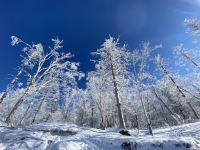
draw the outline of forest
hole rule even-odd
[[[162,49],[162,44],[153,45],[149,42],[140,42],[138,48],[130,50],[126,44],[120,43],[120,38],[108,37],[99,49],[91,53],[91,61],[96,69],[89,72],[82,72],[79,68],[79,62],[72,62],[73,53],[62,53],[63,41],[57,38],[52,40],[52,46],[45,49],[41,43],[34,43],[30,44],[21,39],[16,36],[11,36],[11,42],[12,46],[19,45],[23,46],[21,58],[21,65],[16,67],[16,73],[12,75],[9,82],[0,95],[0,120],[10,126],[17,126],[28,125],[36,123],[61,121],[74,123],[80,126],[102,129],[116,127],[128,129],[148,129],[149,134],[153,135],[154,128],[167,127],[198,121],[200,116],[200,67],[199,63],[200,57],[199,49],[184,48],[184,43],[173,46],[173,55],[175,58],[175,62],[169,62],[171,59],[163,59],[159,54],[159,50]],[[196,19],[185,19],[184,22],[187,34],[197,41],[200,36],[200,22]],[[86,89],[79,88],[78,83],[82,78],[86,78]],[[176,69],[168,67],[168,63],[173,63]]]

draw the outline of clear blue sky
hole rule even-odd
[[[10,74],[15,74],[15,69],[18,65],[20,61],[20,48],[10,46],[10,35],[16,35],[28,42],[42,42],[47,48],[50,43],[51,38],[58,36],[64,40],[64,49],[75,54],[75,61],[79,61],[81,64],[81,70],[85,72],[93,69],[93,65],[90,61],[90,52],[96,50],[102,43],[109,34],[116,37],[120,35],[121,43],[126,42],[129,46],[131,48],[137,47],[140,41],[149,41],[155,44],[159,44],[162,43],[164,48],[159,52],[165,57],[169,59],[172,47],[181,42],[188,43],[188,38],[185,33],[185,29],[183,25],[184,18],[191,17],[195,17],[199,18],[200,14],[200,0],[4,0],[0,0],[0,72],[0,89],[4,88],[8,80]],[[84,87],[84,81],[80,83]]]

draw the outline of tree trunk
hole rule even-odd
[[[48,114],[47,118],[46,118],[45,122],[48,122],[51,116],[51,114]]]
[[[168,122],[167,117],[162,113],[161,112],[163,120],[165,125],[167,125],[169,128],[170,126]],[[163,112],[164,112],[164,109],[162,105],[160,103],[160,106]],[[176,121],[176,123],[177,123],[177,122]]]
[[[194,61],[193,62],[192,58],[189,57],[184,51],[180,50],[179,52],[180,52],[182,56],[183,56],[188,60],[200,70],[200,66]]]
[[[94,125],[94,108],[92,106],[91,115],[91,126],[93,129]]]
[[[20,121],[19,124],[20,125],[22,125],[23,121],[25,118],[28,112],[33,104],[31,103],[35,100],[35,96],[37,95],[34,95],[30,103],[23,115],[23,116]],[[34,90],[34,94],[37,92],[38,92],[39,89],[38,88],[35,92]]]
[[[57,97],[55,97],[51,102],[51,108],[49,113],[45,121],[46,122],[48,122],[50,118],[51,118],[53,113],[55,113],[55,112],[57,109],[57,99],[56,101]]]
[[[104,117],[101,111],[100,113],[101,119],[100,128],[105,129]]]
[[[186,96],[183,92],[179,86],[180,85],[177,85],[175,80],[174,79],[165,68],[161,63],[160,66],[164,72],[169,78],[177,89],[184,99]],[[188,103],[187,101],[187,103],[189,107],[192,111],[194,115],[196,118],[196,119],[200,119],[199,118],[196,112],[192,106],[190,102]]]
[[[28,112],[32,105],[30,104],[26,110],[24,114],[19,123],[19,125],[22,125],[23,121],[25,118]]]
[[[31,80],[23,95],[17,100],[17,102],[12,109],[8,115],[5,121],[8,125],[10,122],[10,118],[12,115],[13,114],[14,114],[17,109],[21,104],[24,100],[25,97],[27,96],[30,89],[32,85],[32,78]]]
[[[41,108],[41,107],[45,100],[48,94],[48,90],[47,90],[40,103],[37,110],[36,111],[36,112],[31,123],[34,123],[36,119],[37,115]]]
[[[140,97],[141,103],[143,108],[144,114],[147,122],[148,130],[149,128],[149,132],[153,137],[153,132],[150,120],[147,113],[143,100],[141,96]]]
[[[151,125],[152,124],[151,115],[149,112],[151,111],[150,108],[150,103],[148,97],[147,100],[147,110],[148,114],[147,112],[148,116],[149,119]]]
[[[126,128],[124,120],[124,117],[122,112],[120,98],[119,97],[119,93],[117,85],[116,78],[113,65],[111,61],[111,67],[112,75],[112,79],[114,88],[114,92],[117,104],[118,115],[119,119],[119,127],[122,128]]]
[[[193,107],[191,103],[192,102],[187,102],[188,105],[192,111],[196,119],[199,119],[199,117],[197,113]]]
[[[136,125],[137,130],[138,128],[138,134],[139,132],[139,123],[137,113],[136,109],[135,111],[135,115]]]
[[[180,121],[181,121],[179,116],[173,112],[172,111],[163,100],[159,97],[155,91],[153,91],[155,96],[156,96],[156,97],[164,106],[172,116],[173,118],[177,123],[177,124],[181,124]]]

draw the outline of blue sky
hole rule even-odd
[[[94,66],[90,61],[90,53],[98,48],[109,34],[116,37],[120,36],[120,39],[122,43],[126,42],[129,46],[130,49],[137,47],[141,41],[149,41],[155,44],[163,43],[163,48],[159,53],[168,60],[174,59],[171,56],[172,48],[179,43],[184,43],[189,46],[192,44],[188,35],[185,34],[185,29],[183,23],[184,18],[193,17],[200,18],[200,0],[58,0],[20,0],[16,1],[10,0],[2,0],[0,4],[0,85],[0,89],[4,88],[11,74],[15,74],[15,69],[18,65],[20,61],[20,47],[12,47],[10,44],[10,35],[16,35],[28,42],[42,42],[47,48],[50,44],[51,38],[57,37],[57,36],[64,40],[64,50],[72,52],[75,56],[74,60],[81,63],[80,69],[85,72],[92,70]],[[81,86],[84,86],[84,82],[80,82]]]

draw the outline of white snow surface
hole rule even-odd
[[[126,148],[128,150],[188,150],[200,150],[200,122],[167,128],[159,129],[154,130],[154,136],[147,135],[144,130],[139,133],[135,130],[130,130],[131,136],[124,136],[119,133],[120,129],[109,129],[103,130],[90,128],[80,127],[73,124],[67,123],[45,123],[37,124],[15,128],[7,127],[4,124],[0,124],[0,150],[123,150],[122,143],[127,142],[131,143],[132,147]]]

